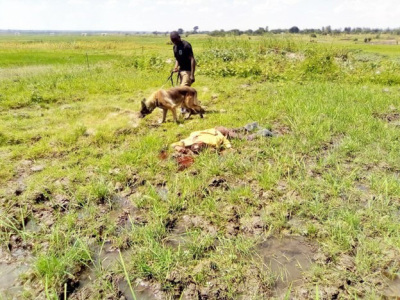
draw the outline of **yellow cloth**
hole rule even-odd
[[[231,148],[231,145],[228,139],[219,131],[214,128],[210,129],[199,131],[192,132],[189,137],[173,144],[170,146],[174,147],[178,146],[183,147],[189,147],[193,145],[193,144],[202,143],[218,148],[222,147],[226,149]]]

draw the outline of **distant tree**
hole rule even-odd
[[[345,27],[344,30],[345,33],[349,34],[351,31],[351,27]]]
[[[280,28],[276,29],[270,30],[271,33],[276,34],[281,34],[286,32],[286,30],[285,29],[281,29]]]
[[[332,30],[330,25],[329,25],[325,27],[325,30],[327,34],[331,34]]]
[[[265,33],[265,29],[263,27],[259,27],[255,32],[254,30],[254,34],[259,35],[263,35],[261,34]]]
[[[225,32],[222,28],[221,30],[215,30],[209,33],[209,35],[214,36],[225,36]]]
[[[197,32],[199,28],[198,26],[194,26],[193,31],[193,33],[197,33]]]
[[[151,32],[155,35],[158,35],[159,32],[155,31]]]
[[[185,31],[181,28],[179,28],[178,31],[179,34],[183,34],[184,32]]]
[[[241,35],[243,32],[237,29],[233,29],[229,31],[229,33],[235,36]]]
[[[265,32],[268,32],[269,31],[269,27],[267,25],[265,28]]]
[[[296,26],[294,26],[290,28],[289,31],[291,33],[299,33],[300,31],[298,27]]]

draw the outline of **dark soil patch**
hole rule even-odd
[[[400,113],[396,111],[393,111],[393,112],[378,114],[380,113],[374,113],[373,116],[387,122],[391,123],[400,120]]]
[[[273,132],[277,134],[278,136],[281,135],[285,135],[290,134],[292,130],[291,129],[290,127],[277,121],[272,125],[273,131]]]
[[[175,221],[174,219],[173,226],[169,227],[170,233],[164,240],[164,244],[170,246],[174,248],[179,248],[177,247],[185,248],[186,245],[189,239],[188,232],[194,229],[200,229],[205,233],[203,234],[208,234],[214,236],[217,234],[217,227],[207,220],[200,216],[184,215],[183,217]]]
[[[121,196],[113,195],[113,209],[110,213],[110,216],[113,221],[115,221],[118,226],[119,230],[124,229],[128,229],[134,225],[143,225],[147,224],[147,220],[137,207],[135,207],[129,199]]]

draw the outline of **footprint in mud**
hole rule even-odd
[[[312,246],[309,245],[304,238],[296,237],[290,238],[288,237],[283,239],[271,238],[259,245],[258,252],[259,256],[263,259],[265,265],[273,272],[277,279],[274,292],[275,296],[280,297],[285,295],[289,288],[301,285],[303,276],[302,273],[310,267],[312,262],[311,257],[313,257],[315,252]]]

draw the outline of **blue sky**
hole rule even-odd
[[[0,29],[53,30],[107,30],[152,31],[171,31],[180,28],[191,31],[195,25],[201,30],[228,29],[237,29],[244,30],[267,26],[271,29],[292,27],[297,25],[300,29],[309,28],[318,28],[329,25],[333,28],[356,27],[389,28],[400,28],[400,0],[262,0],[147,0],[10,0],[0,0]]]

